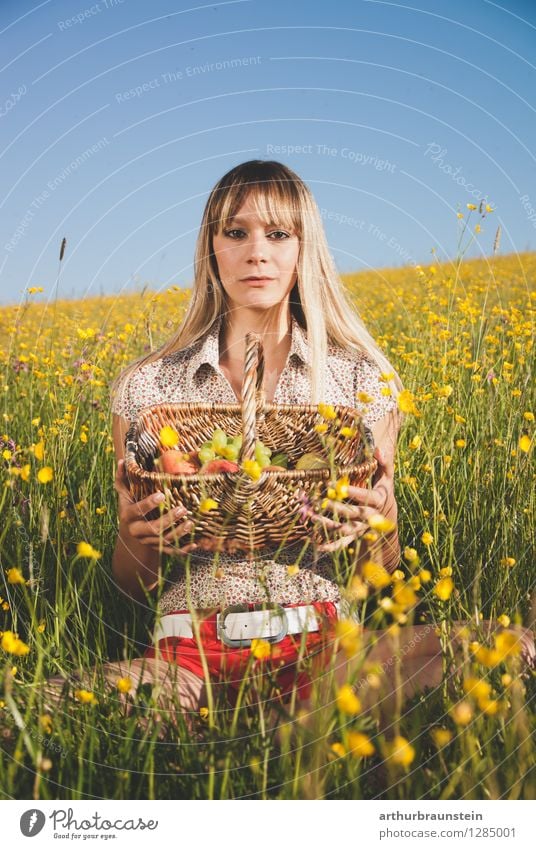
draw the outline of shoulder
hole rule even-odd
[[[388,384],[382,377],[382,371],[371,355],[362,350],[342,348],[331,343],[328,347],[328,363],[330,370],[336,370],[340,377],[344,377],[352,388],[354,403],[352,404],[362,415],[364,423],[369,427],[397,408],[396,400],[393,396]]]
[[[186,349],[137,366],[133,368],[128,367],[120,374],[111,398],[111,408],[112,412],[131,421],[135,420],[140,409],[162,402],[167,392],[173,392],[178,382],[184,375],[184,367],[189,361],[190,349]]]

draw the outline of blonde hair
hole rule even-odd
[[[224,229],[246,200],[251,198],[260,217],[267,226],[275,224],[294,230],[300,241],[296,281],[290,293],[290,311],[307,334],[311,355],[311,403],[316,404],[324,400],[327,347],[331,342],[348,351],[364,352],[385,373],[393,372],[393,378],[385,382],[396,399],[403,386],[400,378],[370,334],[347,296],[330,253],[318,207],[309,189],[297,174],[283,164],[275,161],[250,160],[233,168],[218,181],[210,193],[205,207],[195,250],[193,292],[183,321],[175,335],[157,350],[141,357],[125,369],[113,383],[111,392],[137,368],[187,347],[204,337],[218,317],[227,314],[226,295],[218,276],[218,269],[213,250],[213,237]]]

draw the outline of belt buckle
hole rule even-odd
[[[230,647],[250,647],[253,639],[263,639],[270,643],[275,643],[281,641],[287,634],[288,630],[288,626],[286,614],[284,607],[279,604],[256,604],[251,608],[247,603],[228,606],[220,613],[217,614],[217,634],[219,639],[226,645]],[[273,610],[277,611],[280,617],[282,624],[281,630],[276,635],[264,637],[240,639],[235,639],[228,637],[225,631],[225,621],[227,616],[232,613],[252,612],[257,610]]]

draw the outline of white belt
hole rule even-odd
[[[230,606],[216,616],[217,633],[220,640],[227,645],[235,647],[250,646],[253,639],[262,639],[272,642],[279,642],[287,635],[300,633],[304,631],[311,632],[318,631],[320,627],[315,607],[311,604],[289,607],[275,604],[268,607],[250,610],[247,605]],[[166,637],[183,637],[192,639],[194,635],[191,613],[164,614],[154,630],[153,639],[155,643]],[[337,602],[336,607],[339,616],[340,607]]]

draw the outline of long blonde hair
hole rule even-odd
[[[218,270],[213,250],[213,237],[224,229],[250,196],[261,219],[268,225],[276,224],[294,230],[300,241],[296,281],[290,293],[290,312],[306,332],[311,352],[311,403],[316,404],[324,400],[326,354],[329,342],[349,351],[364,352],[385,373],[393,372],[393,377],[386,382],[395,398],[403,388],[401,379],[370,334],[347,296],[330,253],[318,207],[309,189],[297,174],[278,161],[250,160],[231,169],[214,185],[205,207],[195,250],[193,293],[183,321],[175,335],[160,348],[141,357],[125,369],[113,383],[112,392],[136,368],[183,349],[205,336],[218,316],[227,314],[226,295],[218,276]]]

